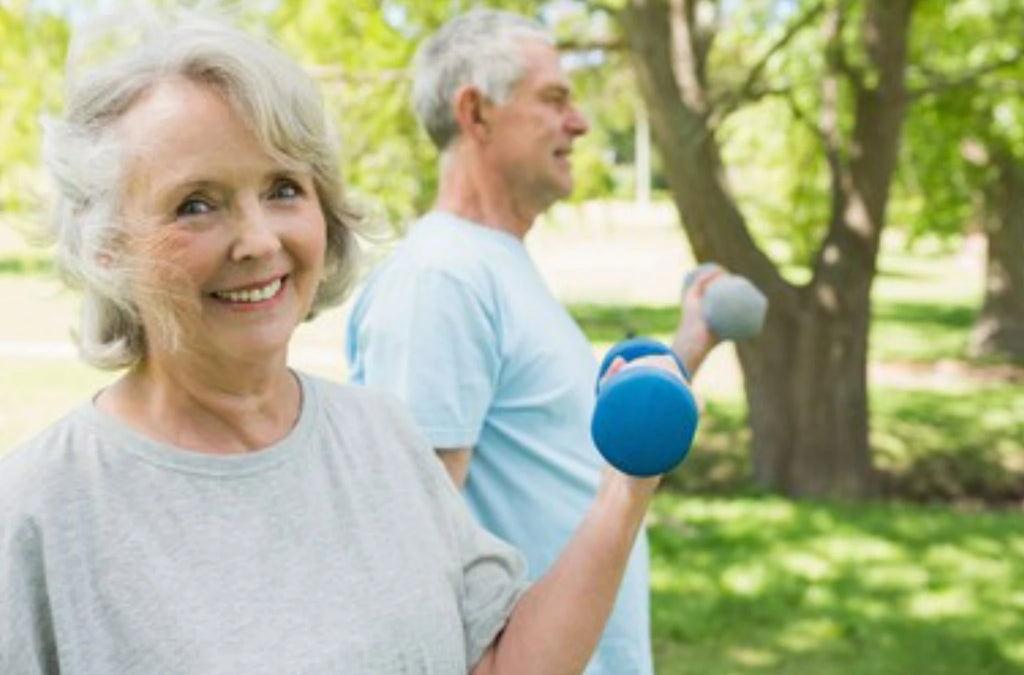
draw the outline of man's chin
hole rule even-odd
[[[572,193],[572,186],[564,186],[560,185],[549,191],[547,196],[545,208],[549,207],[558,202],[566,199],[570,197]]]
[[[558,196],[557,199],[566,199],[572,195],[574,187],[574,181],[572,177],[564,177],[560,180],[557,181],[556,186]]]

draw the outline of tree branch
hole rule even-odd
[[[715,118],[719,120],[725,119],[741,105],[753,102],[772,92],[770,88],[761,87],[760,83],[764,70],[771,58],[787,46],[797,34],[818,17],[825,8],[825,2],[819,1],[810,7],[790,24],[779,38],[765,51],[748,72],[742,83],[738,88],[724,94],[712,103],[711,107],[715,111]]]
[[[624,51],[628,46],[622,36],[609,36],[602,38],[583,38],[574,36],[566,38],[558,38],[556,45],[559,51],[583,52],[590,51]],[[611,3],[600,0],[582,0],[581,4],[585,9],[587,14],[602,13],[606,14],[614,20],[622,9]]]
[[[842,40],[842,36],[846,20],[846,3],[840,1],[828,14],[824,27],[826,69],[821,83],[822,101],[820,115],[820,130],[825,149],[826,158],[835,177],[839,174],[841,163],[841,136],[839,120],[840,94],[839,75],[844,74],[845,57]]]
[[[777,41],[769,47],[751,69],[740,88],[739,97],[752,91],[755,85],[760,79],[770,59],[790,43],[794,37],[821,14],[825,7],[824,2],[817,2],[809,8],[806,12],[791,23]]]
[[[826,137],[820,126],[813,120],[810,114],[802,109],[793,96],[787,95],[783,97],[789,108],[795,120],[800,123],[824,146],[826,145]]]
[[[947,91],[976,84],[977,79],[1017,65],[1024,61],[1024,50],[1018,48],[1016,52],[1005,58],[983,65],[971,70],[954,74],[945,74],[931,71],[923,67],[919,68],[929,81],[927,85],[912,89],[908,93],[909,99],[914,100],[930,95],[937,94]]]
[[[600,11],[614,17],[621,11],[621,8],[610,2],[606,2],[599,0],[583,0],[581,4],[589,11]]]
[[[623,51],[628,47],[625,41],[620,37],[609,37],[605,39],[589,39],[571,38],[558,40],[556,46],[560,52],[564,52],[568,51],[575,52],[600,51],[614,52]]]

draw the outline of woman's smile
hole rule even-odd
[[[213,291],[209,295],[216,300],[223,302],[229,305],[248,306],[264,306],[279,298],[285,290],[285,283],[287,279],[287,275],[275,278],[268,282],[264,282],[228,290]]]

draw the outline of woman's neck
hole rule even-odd
[[[262,449],[284,438],[296,423],[301,407],[301,387],[283,359],[271,367],[255,363],[228,363],[199,358],[180,357],[172,359],[148,359],[101,393],[96,402],[97,407],[149,437],[194,451],[221,454],[243,453]]]

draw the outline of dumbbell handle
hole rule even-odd
[[[652,339],[641,337],[635,337],[622,341],[607,352],[599,367],[599,374],[596,386],[600,392],[601,382],[614,360],[620,357],[629,362],[646,356],[659,355],[672,356],[684,379],[689,382],[691,377],[681,358],[672,350]]]
[[[640,365],[619,371],[605,379],[604,375],[617,357],[630,361],[646,356],[672,354],[684,375],[687,371],[668,347],[647,338],[634,338],[615,345],[604,358],[598,378],[598,394],[591,426],[592,438],[599,451],[609,463],[625,473],[637,476],[651,476],[665,473],[684,460],[689,451],[699,418],[696,403],[688,387],[675,375],[656,367]]]

